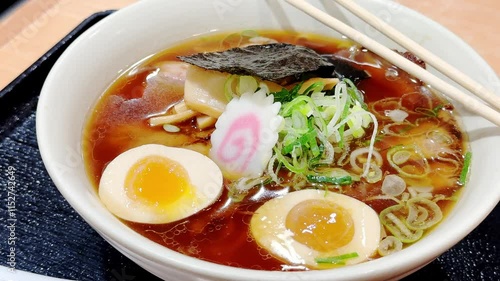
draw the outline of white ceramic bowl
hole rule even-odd
[[[381,280],[396,279],[407,275],[428,263],[458,242],[478,225],[497,204],[500,197],[500,174],[497,170],[500,165],[500,130],[487,121],[462,111],[463,122],[470,137],[473,157],[470,181],[456,207],[434,231],[416,244],[391,256],[349,267],[332,270],[304,272],[271,272],[241,269],[209,263],[174,252],[143,237],[127,227],[105,209],[88,179],[84,168],[81,151],[82,128],[89,111],[106,88],[120,73],[139,60],[191,36],[219,30],[234,30],[266,28],[282,28],[321,33],[340,36],[282,1],[202,0],[145,0],[115,13],[93,27],[75,41],[61,57],[48,76],[40,97],[37,114],[37,130],[39,146],[43,160],[50,175],[61,193],[79,214],[114,247],[150,272],[167,280]],[[358,0],[367,8],[388,21],[409,36],[480,82],[498,92],[500,82],[492,69],[466,44],[446,29],[417,13],[389,1]],[[345,20],[355,27],[392,48],[397,46],[349,14],[338,10],[332,1],[309,1]]]

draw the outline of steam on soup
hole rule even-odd
[[[180,44],[141,61],[118,78],[101,97],[90,115],[84,136],[84,157],[90,177],[106,207],[138,233],[168,248],[193,257],[225,265],[262,270],[302,270],[331,268],[354,264],[393,253],[416,242],[440,222],[453,204],[466,180],[470,156],[451,104],[433,92],[431,88],[370,52],[348,41],[282,31],[245,32],[202,36]]]

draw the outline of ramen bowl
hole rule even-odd
[[[114,13],[91,28],[76,40],[59,59],[48,76],[40,96],[37,112],[37,134],[40,151],[45,165],[57,188],[74,209],[106,240],[119,251],[145,269],[166,280],[397,280],[417,270],[430,262],[457,243],[476,227],[496,205],[500,198],[500,174],[496,170],[500,165],[500,150],[496,149],[500,139],[500,130],[486,120],[465,111],[459,104],[455,104],[469,138],[472,155],[470,178],[455,207],[435,229],[415,244],[389,256],[355,265],[335,269],[292,272],[253,270],[220,265],[184,255],[162,246],[138,234],[109,212],[102,203],[86,172],[82,154],[83,128],[89,113],[101,95],[118,76],[140,60],[177,43],[197,35],[218,31],[228,31],[254,29],[283,29],[317,33],[335,37],[341,36],[282,1],[177,0],[173,1],[145,0]],[[408,36],[484,85],[498,92],[500,83],[495,73],[475,51],[455,35],[436,23],[415,12],[390,1],[374,0],[357,1],[369,10],[384,18]],[[348,13],[325,1],[309,1],[391,48],[403,49]]]

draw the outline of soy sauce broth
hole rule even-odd
[[[204,153],[208,152],[211,129],[203,132],[196,129],[192,120],[180,124],[181,133],[168,133],[160,127],[148,126],[148,118],[156,114],[167,112],[177,102],[183,99],[183,77],[174,73],[165,75],[161,70],[164,61],[180,61],[175,57],[206,51],[215,51],[231,48],[247,42],[248,38],[240,33],[226,34],[197,37],[154,55],[138,63],[118,78],[105,92],[94,107],[84,131],[83,150],[87,171],[92,182],[97,190],[102,171],[109,162],[121,153],[131,148],[150,143],[190,148]],[[307,46],[322,54],[335,54],[348,58],[359,67],[365,69],[372,77],[360,82],[357,87],[365,93],[365,99],[371,111],[379,117],[379,129],[382,133],[375,146],[384,158],[390,147],[407,143],[425,141],[429,139],[428,135],[422,136],[423,131],[447,132],[446,136],[451,136],[453,150],[462,153],[466,148],[465,137],[457,124],[451,105],[417,80],[371,53],[347,40],[333,39],[317,35],[280,31],[259,31],[260,36],[274,39],[278,41]],[[294,190],[292,186],[277,186],[270,184],[257,189],[240,201],[232,200],[226,189],[214,205],[186,219],[172,223],[155,225],[123,221],[132,229],[159,244],[186,255],[221,264],[245,268],[269,270],[293,270],[297,268],[285,265],[256,244],[249,232],[249,222],[254,211],[267,200]],[[463,164],[460,160],[459,167],[447,167],[449,162],[437,158],[430,163],[432,170],[429,177],[413,184],[420,186],[436,184],[435,191],[447,197],[455,196],[462,186],[457,183],[457,173],[442,174],[450,169],[460,170]],[[343,193],[365,202],[378,212],[394,204],[391,200],[366,200],[380,194],[381,181],[373,184],[361,181],[334,191]],[[386,110],[392,109],[396,100],[406,105],[412,112],[407,118],[408,124],[419,122],[419,126],[404,126],[393,129],[410,134],[404,137],[383,134],[386,126],[394,122],[384,116]],[[369,140],[372,131],[368,131],[365,137],[350,144],[353,150]],[[454,203],[444,199],[438,202],[445,214]],[[393,173],[394,169],[386,163],[381,168],[385,174]],[[281,177],[287,178],[287,173],[281,173]]]

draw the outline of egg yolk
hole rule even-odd
[[[148,156],[136,162],[129,170],[126,177],[125,186],[127,194],[130,198],[144,201],[148,205],[159,207],[164,207],[169,205],[176,201],[185,195],[191,194],[192,190],[189,179],[189,175],[183,166],[179,163],[173,160],[164,157],[156,156]]]
[[[287,215],[285,225],[294,234],[293,239],[317,251],[324,252],[332,251],[348,244],[352,239],[354,235],[354,223],[350,214],[346,209],[335,203],[324,200],[310,199],[312,200],[306,200],[294,206]]]

